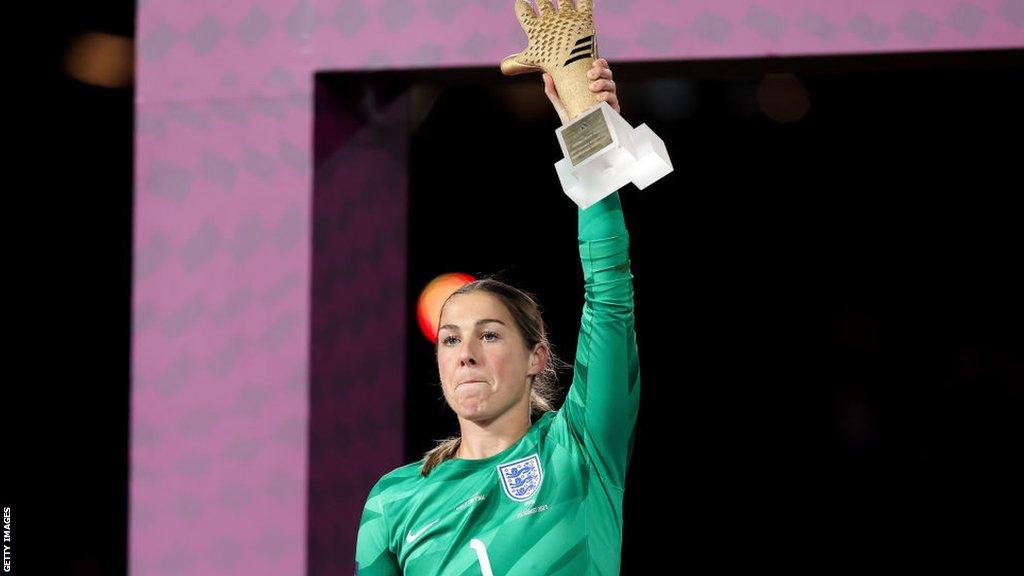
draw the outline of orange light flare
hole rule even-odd
[[[108,88],[125,88],[131,85],[134,79],[134,42],[132,38],[100,32],[87,32],[78,36],[70,42],[65,52],[63,66],[66,74],[83,83]]]
[[[436,277],[426,285],[420,294],[417,305],[417,320],[422,333],[430,342],[435,344],[440,320],[441,307],[450,295],[463,286],[476,280],[473,276],[463,273],[448,273]]]

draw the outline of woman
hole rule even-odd
[[[479,280],[456,291],[443,306],[438,334],[437,362],[445,399],[458,418],[461,436],[442,442],[421,461],[394,470],[376,483],[367,500],[357,539],[357,574],[362,575],[463,575],[618,574],[620,563],[623,490],[639,399],[639,373],[634,328],[632,277],[629,267],[628,238],[617,192],[584,211],[579,209],[579,250],[584,273],[585,297],[572,383],[562,409],[554,411],[545,395],[553,381],[555,363],[537,304],[525,293],[495,280]],[[607,62],[600,58],[589,72],[591,89],[618,111],[615,87]],[[565,124],[567,117],[549,76],[545,74],[545,91]]]

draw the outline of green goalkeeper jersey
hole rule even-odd
[[[634,326],[632,275],[629,268],[628,237],[617,192],[586,210],[579,210],[579,249],[585,280],[585,298],[575,358],[573,380],[562,409],[542,415],[519,441],[492,457],[477,460],[453,459],[439,463],[427,477],[420,475],[421,461],[388,472],[370,491],[360,523],[356,553],[357,575],[453,576],[588,575],[618,574],[620,565],[623,491],[638,408],[640,381]]]

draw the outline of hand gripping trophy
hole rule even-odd
[[[587,74],[597,56],[597,42],[593,19],[593,0],[576,0],[575,7],[570,0],[560,0],[557,10],[550,0],[537,0],[539,15],[526,0],[515,0],[516,15],[528,38],[528,46],[523,52],[506,57],[500,65],[505,76],[542,71],[550,74],[568,113],[569,122],[555,131],[565,157],[554,165],[565,193],[584,210],[629,182],[642,189],[674,170],[663,141],[644,124],[634,129],[614,110],[588,89],[589,80]]]

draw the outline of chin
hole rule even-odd
[[[477,405],[473,406],[468,406],[462,405],[457,411],[458,415],[463,418],[469,420],[474,420],[486,419],[489,415],[486,407]]]
[[[464,405],[460,406],[456,413],[461,419],[477,423],[486,423],[494,419],[496,415],[491,412],[485,404],[478,404],[469,406]]]

